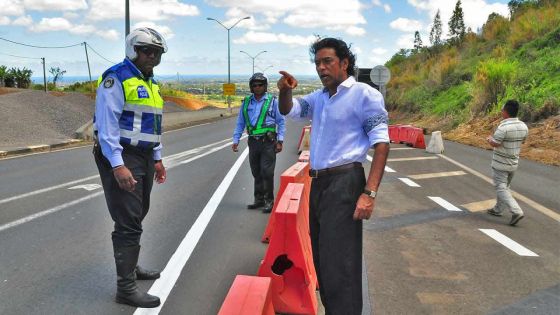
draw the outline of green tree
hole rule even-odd
[[[55,90],[56,88],[56,84],[59,79],[62,79],[63,76],[66,72],[66,70],[62,70],[58,67],[52,67],[49,69],[49,73],[53,75],[53,83]]]
[[[0,68],[0,86],[4,86],[4,82],[7,72],[7,67],[5,65],[1,65]]]
[[[438,10],[435,17],[434,18],[433,24],[430,32],[429,39],[432,46],[437,46],[441,45],[442,41],[441,40],[442,28],[442,24],[440,15],[440,11],[438,8]]]
[[[455,7],[451,18],[448,24],[449,28],[449,35],[451,41],[458,41],[462,40],[465,34],[465,30],[464,17],[463,11],[461,7],[461,0],[458,0]]]
[[[423,46],[422,40],[421,37],[419,33],[419,31],[416,31],[414,35],[414,48],[415,52],[418,52]]]

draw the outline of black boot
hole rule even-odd
[[[159,278],[160,276],[160,271],[154,270],[148,270],[143,268],[138,265],[137,265],[135,270],[136,274],[136,279],[139,280],[154,280]]]
[[[130,246],[128,247],[114,247],[114,253],[117,272],[117,287],[116,302],[122,304],[126,304],[137,307],[146,308],[153,308],[160,305],[160,300],[158,297],[139,291],[135,281],[136,277],[135,271],[137,264],[139,254],[140,246]]]
[[[266,201],[264,207],[262,211],[264,213],[271,213],[274,205],[274,201],[272,200],[268,201]]]
[[[252,204],[247,205],[247,209],[257,209],[262,207],[265,206],[265,202],[264,199],[255,199],[254,203]]]

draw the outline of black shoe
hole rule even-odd
[[[487,212],[489,214],[500,217],[502,216],[502,213],[500,212],[495,211],[492,207],[491,209],[488,209]]]
[[[268,201],[270,202],[266,202],[262,211],[264,213],[271,213],[273,208],[274,202],[272,201]]]
[[[265,204],[264,200],[257,200],[252,204],[247,205],[247,209],[257,209],[262,207],[266,205]]]
[[[522,219],[524,218],[524,215],[522,214],[513,214],[510,222],[509,225],[514,226]]]
[[[159,278],[160,278],[160,271],[154,270],[147,270],[139,266],[136,266],[135,273],[136,271],[136,279],[139,280],[155,280]]]

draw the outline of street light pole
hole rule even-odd
[[[255,59],[261,54],[266,52],[268,51],[264,50],[262,51],[261,51],[257,54],[254,56],[252,56],[248,53],[244,51],[240,51],[240,52],[245,54],[251,58],[252,60],[252,69],[253,75],[255,72]]]
[[[228,28],[221,22],[216,19],[208,17],[207,16],[207,20],[212,20],[216,22],[221,25],[221,26],[227,30],[228,40],[228,84],[232,83],[231,82],[230,60],[230,30],[234,28],[237,24],[243,20],[249,19],[251,18],[250,16],[246,16],[246,17],[240,19],[235,22],[232,26]],[[228,111],[231,112],[231,103],[229,95],[228,96]]]
[[[264,75],[266,71],[267,70],[273,67],[273,65],[270,65],[264,68],[264,69],[260,67],[257,66],[258,70],[259,69]]]

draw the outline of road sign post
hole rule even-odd
[[[385,99],[386,96],[386,90],[385,86],[389,81],[391,77],[390,71],[387,67],[380,65],[378,65],[373,68],[370,72],[370,78],[373,83],[379,86],[379,89]]]

